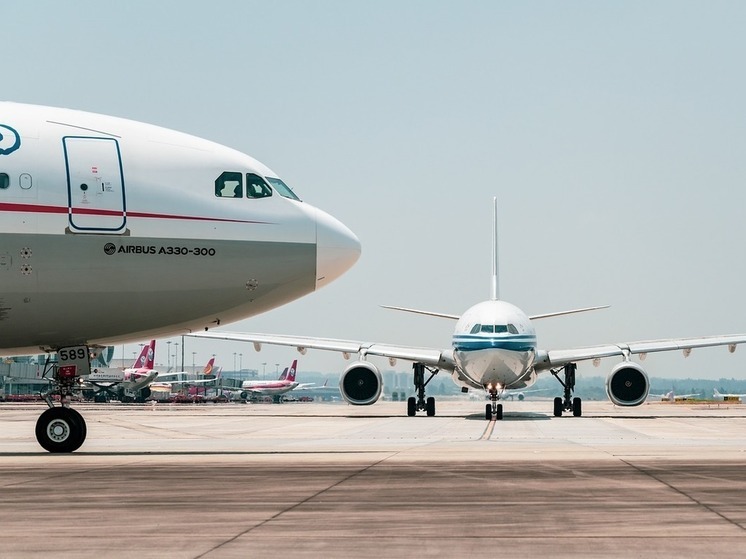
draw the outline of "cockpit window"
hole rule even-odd
[[[272,190],[263,178],[255,174],[247,173],[246,178],[246,193],[248,198],[263,198],[272,196]]]
[[[300,198],[297,197],[290,187],[286,185],[283,181],[278,178],[267,177],[267,180],[274,189],[282,196],[293,200],[300,201]]]
[[[471,333],[474,334],[479,332],[486,333],[505,333],[509,332],[514,333],[518,333],[513,325],[506,325],[502,324],[494,325],[481,325],[477,324],[472,328]]]
[[[243,198],[243,177],[242,173],[225,171],[215,180],[215,196],[225,198]]]

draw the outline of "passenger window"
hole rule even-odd
[[[215,197],[236,198],[243,198],[243,175],[239,172],[232,172],[224,171],[215,181]]]
[[[480,324],[477,324],[471,329],[470,334],[476,334],[480,332],[481,326]]]
[[[8,188],[10,183],[9,175],[5,173],[0,173],[0,189],[4,189],[3,190]]]
[[[247,173],[246,178],[246,193],[248,198],[263,198],[272,196],[272,190],[268,184],[259,176],[251,173]]]

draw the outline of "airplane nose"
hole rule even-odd
[[[359,258],[361,251],[360,241],[354,233],[337,219],[317,208],[316,228],[317,232],[317,266],[316,289],[323,287],[346,272]]]

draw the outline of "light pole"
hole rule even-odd
[[[174,357],[175,368],[179,371],[181,370],[179,367],[178,355],[178,351],[179,343],[177,342],[173,345],[175,346]],[[182,370],[183,368],[183,361],[182,363]]]
[[[239,371],[243,370],[242,369],[242,353],[239,353]]]
[[[194,374],[195,370],[195,358],[196,352],[194,351],[192,351],[192,371]]]
[[[279,365],[281,364],[277,363],[276,364],[276,379],[279,374]]]
[[[171,367],[171,359],[170,346],[172,342],[170,340],[166,342],[167,344],[167,364],[169,370]]]
[[[262,363],[263,369],[263,380],[266,380],[266,362],[264,362]]]

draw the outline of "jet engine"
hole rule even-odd
[[[614,367],[606,380],[606,389],[607,395],[611,402],[620,406],[636,406],[642,404],[648,396],[650,384],[645,370],[637,363],[627,361],[621,363]]]
[[[382,378],[377,368],[371,363],[362,361],[358,361],[349,365],[342,374],[339,385],[340,392],[345,400],[349,403],[355,405],[369,405],[375,403],[381,395],[383,384]]]

